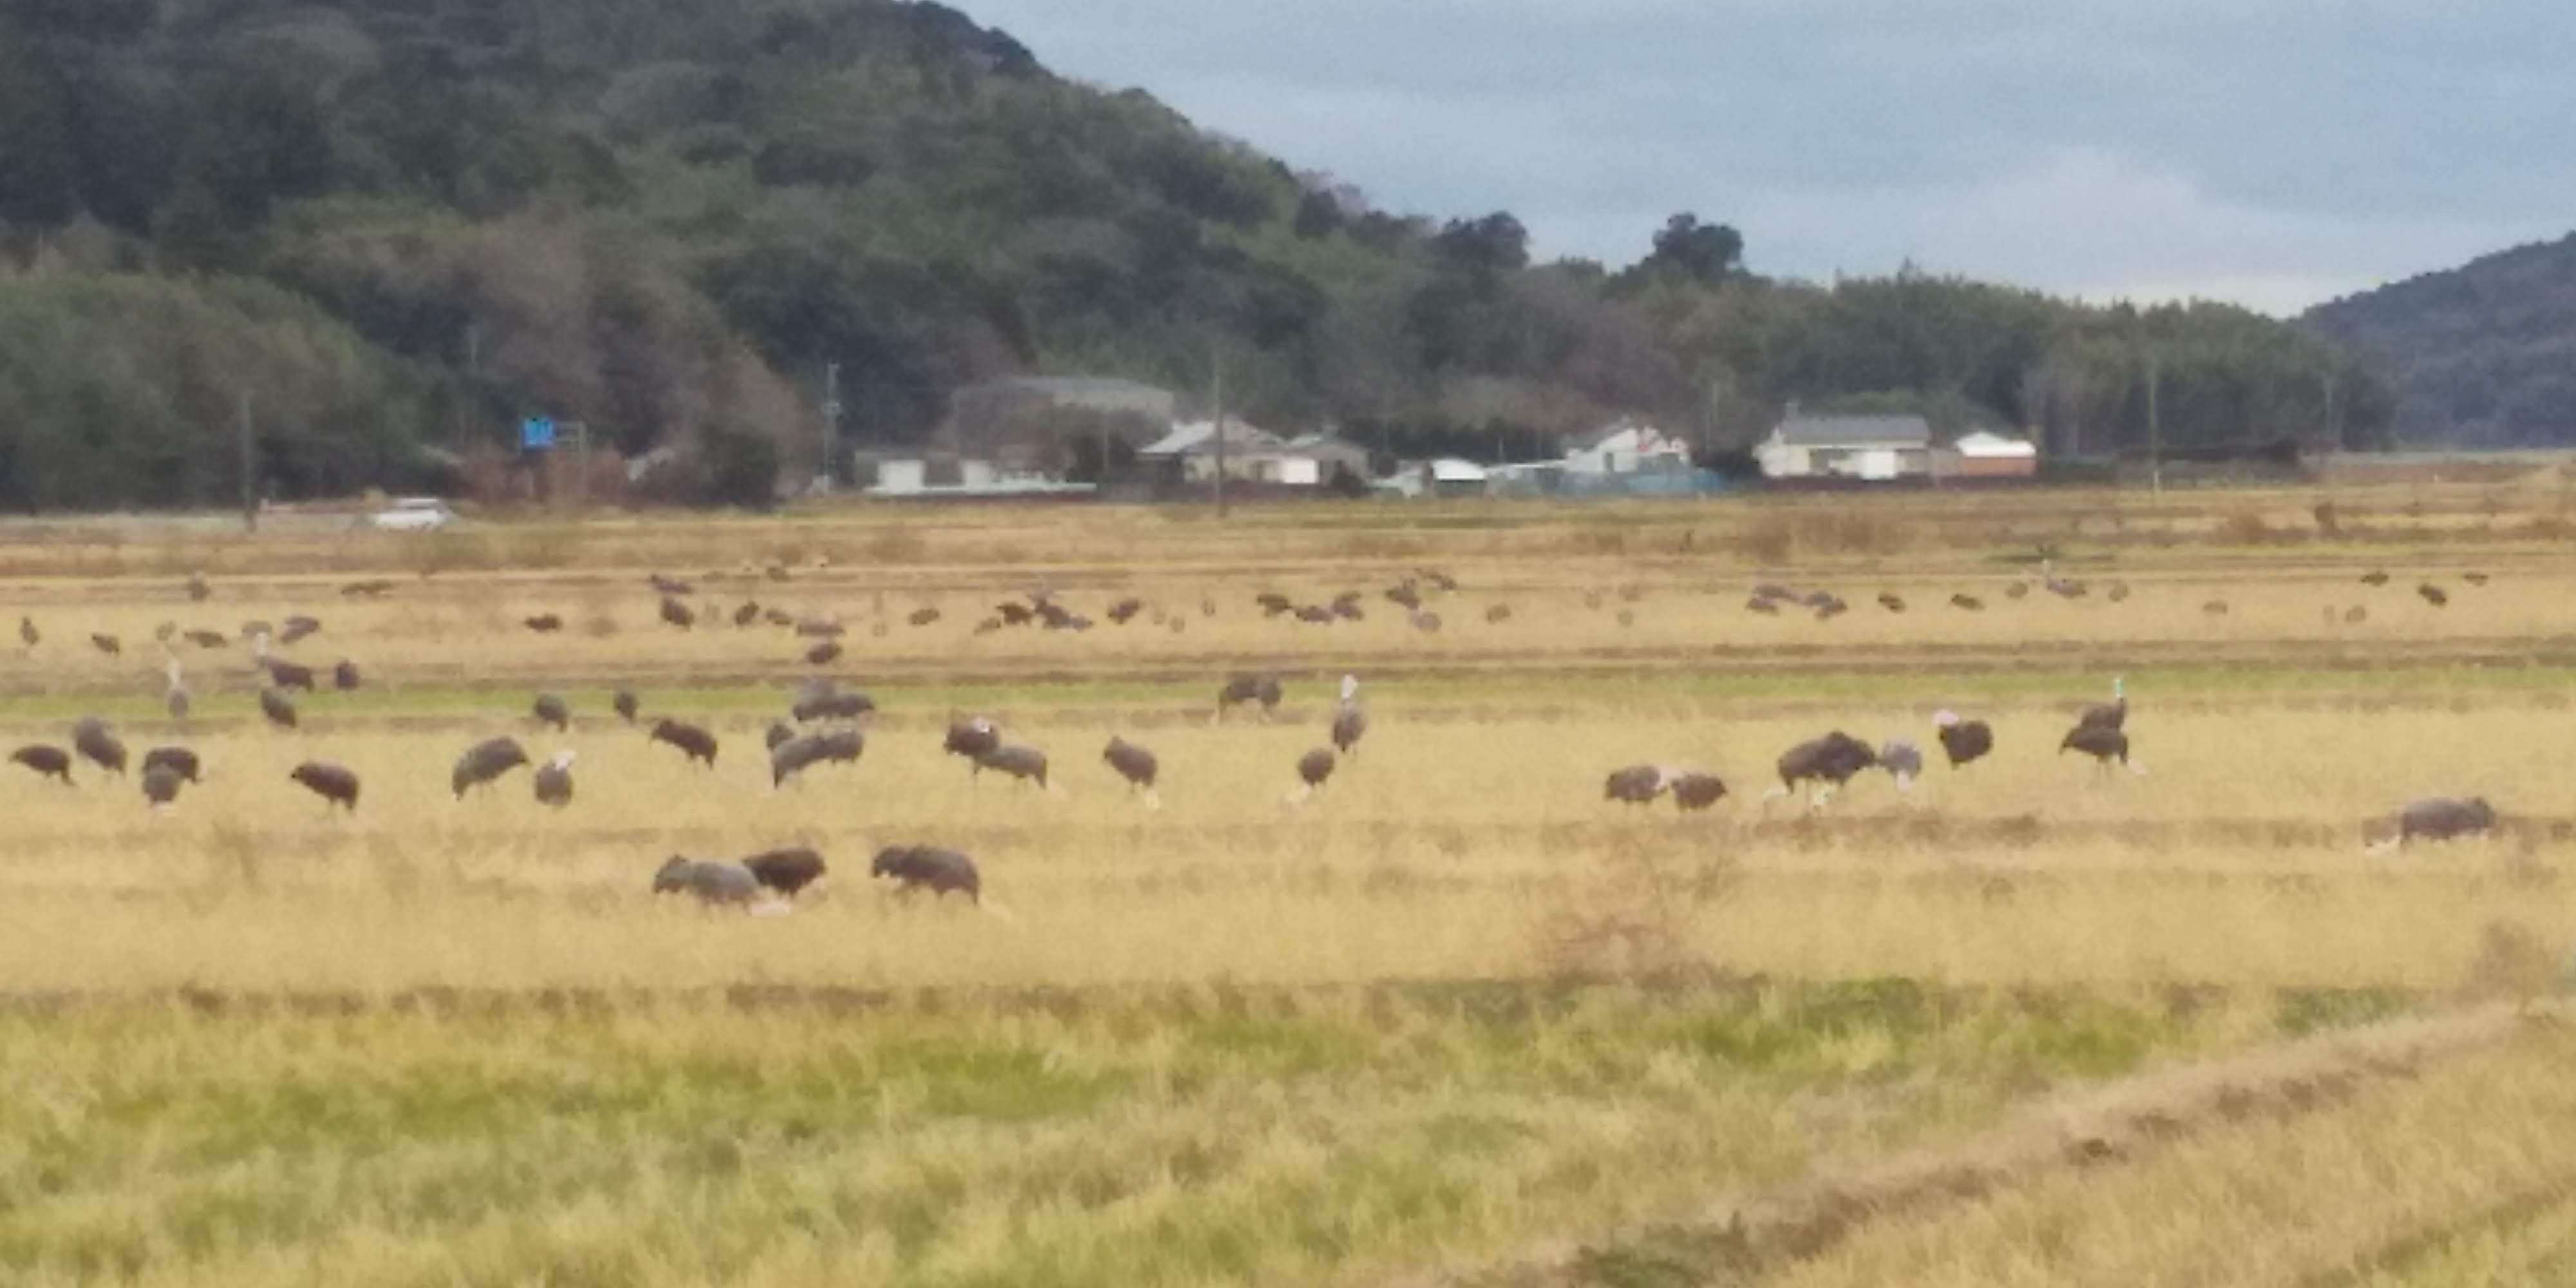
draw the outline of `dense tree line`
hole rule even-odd
[[[2456,270],[2429,274],[2317,308],[2307,319],[2316,329],[2364,356],[2391,386],[2395,432],[2410,441],[2447,441],[2496,445],[2565,445],[2576,441],[2576,234],[2554,242],[2530,245],[2485,257]]]
[[[2312,334],[2224,308],[2106,310],[1917,273],[1825,286],[1762,279],[1734,228],[1676,214],[1634,266],[1533,262],[1526,229],[1508,212],[1437,223],[1378,211],[1358,192],[1203,133],[1141,92],[1112,93],[1053,77],[1020,45],[940,5],[864,0],[0,0],[0,228],[9,336],[82,336],[3,354],[0,501],[21,506],[204,500],[235,485],[204,444],[227,432],[234,394],[259,393],[275,466],[262,485],[291,495],[401,474],[421,443],[462,452],[499,442],[527,412],[585,421],[603,446],[767,458],[810,471],[823,366],[841,366],[848,442],[914,442],[935,431],[953,385],[1026,369],[1120,374],[1197,392],[1222,373],[1232,407],[1281,429],[1335,423],[1399,447],[1434,443],[1519,455],[1623,412],[1662,416],[1727,445],[1754,437],[1787,400],[1922,407],[1945,423],[2039,424],[2063,450],[2108,454],[2143,440],[2145,354],[2157,355],[2166,435],[2176,443],[2371,438],[2386,412],[2371,380]],[[690,478],[739,480],[758,465],[700,459]]]

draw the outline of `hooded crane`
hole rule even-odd
[[[2393,833],[2369,848],[2375,853],[2404,846],[2418,840],[2446,841],[2465,836],[2484,835],[2496,826],[2496,813],[2484,798],[2459,798],[2437,797],[2416,800],[2406,805],[2396,816]]]
[[[533,718],[541,724],[552,726],[558,733],[568,730],[569,708],[564,699],[555,693],[541,693],[534,698],[531,709]]]
[[[690,760],[702,763],[711,769],[715,766],[719,745],[714,735],[700,727],[669,719],[664,719],[657,722],[649,736],[649,740],[670,745],[681,751]]]
[[[107,633],[93,632],[89,638],[98,651],[110,657],[122,657],[121,642],[117,636]]]
[[[1280,685],[1274,676],[1245,674],[1232,677],[1221,688],[1217,700],[1217,710],[1220,720],[1227,709],[1257,702],[1261,707],[1265,717],[1275,710],[1282,697]]]
[[[1783,785],[1765,793],[1765,801],[1793,795],[1801,783],[1816,783],[1812,805],[1820,809],[1853,777],[1877,764],[1877,754],[1868,745],[1836,729],[1826,736],[1796,745],[1780,757],[1776,766]]]
[[[359,668],[350,660],[344,659],[335,664],[333,671],[333,686],[336,690],[344,692],[354,691],[362,687],[363,681]]]
[[[2073,750],[2093,757],[2097,764],[2106,769],[2115,761],[2125,766],[2134,774],[2142,775],[2146,772],[2144,766],[2130,758],[2130,739],[2121,729],[2097,725],[2079,725],[2068,733],[2061,743],[2060,752]]]
[[[999,730],[993,722],[983,716],[974,716],[962,721],[952,721],[946,733],[943,749],[947,754],[958,755],[974,762],[1001,746]]]
[[[1367,730],[1368,724],[1366,715],[1358,703],[1359,682],[1354,674],[1342,676],[1340,706],[1331,726],[1331,739],[1337,751],[1346,756],[1353,754],[1357,745]]]
[[[758,884],[792,900],[804,889],[827,874],[828,866],[820,853],[808,847],[789,847],[762,852],[745,859],[741,865],[752,874]]]
[[[95,717],[85,717],[75,724],[72,738],[74,749],[80,756],[104,770],[122,776],[126,771],[128,756],[124,743],[116,738],[105,722]]]
[[[785,721],[773,721],[764,732],[764,747],[772,752],[796,739],[798,735],[794,727]]]
[[[353,813],[360,795],[360,781],[356,775],[343,767],[321,762],[305,762],[292,771],[289,778],[325,799],[326,809],[332,805],[342,806]]]
[[[263,688],[258,695],[258,702],[263,715],[271,725],[283,729],[298,728],[299,718],[296,706],[281,690],[274,688]]]
[[[1101,759],[1129,784],[1132,792],[1141,792],[1148,808],[1159,808],[1159,797],[1156,788],[1159,770],[1158,760],[1150,750],[1113,735],[1104,749]]]
[[[451,786],[455,798],[462,801],[469,789],[490,784],[512,769],[528,765],[529,760],[524,749],[515,739],[505,736],[488,739],[471,747],[456,761],[451,773]]]
[[[1919,746],[1909,739],[1897,738],[1886,742],[1878,752],[1878,765],[1891,775],[1900,794],[1909,792],[1912,784],[1922,773],[1923,759]]]
[[[1002,744],[977,757],[974,763],[974,776],[979,777],[982,771],[989,769],[1024,782],[1033,782],[1042,789],[1053,790],[1048,781],[1048,764],[1046,756],[1036,749],[1024,746]]]
[[[1309,798],[1332,776],[1336,763],[1336,754],[1329,748],[1316,748],[1302,755],[1295,764],[1300,786],[1289,798],[1292,803],[1301,803]]]
[[[1958,769],[1988,754],[1993,748],[1993,734],[1990,726],[1984,720],[1964,720],[1954,711],[1944,709],[1935,713],[1933,719],[1939,740],[1947,756],[1951,768]]]
[[[1716,775],[1694,771],[1668,777],[1669,790],[1678,810],[1685,812],[1697,812],[1707,810],[1727,794],[1726,784]]]
[[[844,690],[829,681],[810,683],[799,691],[791,706],[790,714],[800,723],[824,719],[855,720],[875,712],[876,706],[871,696],[859,690]]]
[[[174,769],[166,765],[147,766],[139,776],[140,787],[151,809],[157,812],[166,811],[174,804],[186,779]]]
[[[2089,706],[2079,715],[2078,728],[2097,728],[2118,731],[2124,728],[2127,711],[2124,676],[2113,680],[2113,702]]]
[[[660,601],[659,616],[663,622],[684,629],[692,628],[696,621],[696,614],[684,602],[666,593]]]
[[[850,763],[858,759],[864,748],[864,736],[854,729],[821,734],[792,737],[772,748],[770,754],[774,789],[812,765],[822,763]]]
[[[320,631],[322,626],[318,619],[305,615],[292,615],[283,620],[283,628],[279,635],[279,643],[291,645]]]
[[[971,903],[981,904],[980,876],[972,859],[960,852],[928,846],[896,846],[883,849],[871,861],[871,877],[892,880],[903,895],[926,889],[938,898],[952,892],[963,893]]]
[[[262,630],[251,635],[256,660],[268,673],[274,687],[281,689],[294,689],[310,692],[315,689],[315,675],[312,669],[271,655],[269,632]]]
[[[615,691],[612,700],[612,708],[624,722],[631,725],[636,722],[641,707],[636,694],[629,690],[621,688]]]
[[[1614,770],[1605,778],[1604,799],[1632,805],[1646,805],[1661,796],[1668,786],[1668,777],[1665,770],[1657,766],[1641,764]]]
[[[72,756],[62,748],[50,745],[34,744],[21,747],[11,754],[10,759],[43,777],[57,778],[66,787],[74,785],[70,773]]]
[[[165,694],[165,708],[173,722],[183,724],[187,721],[192,707],[191,695],[184,683],[182,667],[176,657],[165,652],[167,686]]]
[[[533,773],[533,786],[535,798],[539,803],[560,809],[571,802],[574,792],[574,782],[570,771],[577,754],[571,750],[561,750]]]
[[[522,626],[533,632],[543,634],[557,633],[563,629],[564,623],[560,615],[552,612],[547,612],[528,616],[522,619]]]
[[[750,870],[737,863],[696,861],[673,855],[655,874],[651,888],[655,894],[680,892],[692,894],[705,905],[750,905],[758,895],[759,883]]]
[[[25,648],[32,652],[41,641],[41,634],[30,616],[22,616],[19,633]]]
[[[173,746],[162,746],[149,749],[139,762],[141,770],[146,773],[165,768],[177,774],[187,782],[193,784],[201,782],[202,767],[198,755],[188,748]]]

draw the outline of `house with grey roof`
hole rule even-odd
[[[1831,478],[1883,481],[1929,476],[1932,466],[1932,430],[1927,420],[1919,415],[1826,415],[1802,413],[1793,408],[1754,451],[1765,475],[1774,480]]]

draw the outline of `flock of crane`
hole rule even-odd
[[[764,737],[773,789],[816,766],[855,763],[865,751],[861,722],[877,709],[869,694],[820,679],[806,683]],[[1809,791],[1808,808],[1820,811],[1856,777],[1873,770],[1889,773],[1902,794],[1923,774],[1924,752],[1902,736],[1874,746],[1837,729],[1784,751],[1764,803]],[[713,904],[779,906],[826,874],[822,855],[799,847],[726,863],[674,856],[653,875],[654,891],[687,893]],[[365,681],[346,659],[324,673],[277,655],[271,643],[291,644],[322,631],[319,619],[299,615],[242,626],[263,684],[257,698],[264,719],[282,729],[298,728],[297,692],[358,689]],[[536,802],[559,810],[574,802],[576,754],[568,749],[536,763],[516,737],[498,736],[476,743],[455,760],[449,786],[459,801],[527,767]],[[942,746],[979,776],[987,771],[1053,792],[1046,753],[1005,739],[992,719],[974,715],[951,722]],[[1642,763],[1613,770],[1604,781],[1603,799],[1639,807],[1667,797],[1684,813],[1707,810],[1730,793],[1723,779],[1703,770]],[[972,858],[953,850],[917,845],[889,847],[874,858],[870,874],[903,888],[982,901],[982,882]],[[10,760],[69,786],[76,761],[120,777],[128,771],[129,749],[107,724],[93,715],[73,724],[69,748],[42,742],[19,747]],[[1356,751],[1369,727],[1356,676],[1343,675],[1328,740],[1297,757],[1292,804],[1310,799]],[[2057,747],[2143,776],[2146,767],[2132,755],[2125,682],[2114,680],[2111,701],[2085,707]],[[2433,798],[2405,806],[2382,845],[2482,833],[2496,826],[2495,811],[2482,799]],[[143,796],[154,810],[166,810],[203,777],[199,757],[184,745],[146,749],[135,768]],[[167,676],[166,710],[185,728],[192,702],[174,639],[212,650],[233,642],[221,633],[164,625],[157,633]],[[1043,593],[999,604],[977,632],[1034,624],[1045,629],[1087,630],[1091,620]],[[1943,709],[1933,717],[1933,734],[1951,770],[1961,769],[1995,751],[1990,724]],[[1160,759],[1144,745],[1113,735],[1100,759],[1150,809],[1159,808]],[[330,808],[356,812],[363,787],[357,772],[336,763],[306,760],[287,775]],[[738,627],[763,619],[818,639],[806,659],[819,665],[840,656],[838,619],[804,618],[747,602],[734,616]],[[711,770],[721,744],[708,728],[661,717],[647,726],[649,739]],[[1274,714],[1284,693],[1275,673],[1228,678],[1216,694],[1216,719],[1239,707]],[[1268,591],[1255,598],[1265,615],[1332,621],[1362,617],[1358,591],[1307,606]],[[1386,592],[1421,630],[1440,628],[1422,590],[1455,591],[1455,580],[1426,569]],[[1755,586],[1748,606],[1766,614],[1796,604],[1829,618],[1848,608],[1838,596],[1766,584]],[[684,599],[692,587],[656,573],[650,580],[664,622],[690,628],[700,616]],[[529,707],[534,720],[561,733],[571,724],[571,707],[560,695],[543,693]],[[611,705],[624,723],[642,726],[642,700],[620,688]],[[2043,567],[2042,587],[2070,599],[2091,591]],[[1128,597],[1105,613],[1121,626],[1145,611],[1142,601]],[[344,586],[344,595],[373,597],[387,593],[389,581]],[[43,637],[33,619],[21,617],[20,639],[32,653]],[[561,617],[547,613],[523,620],[531,631],[561,630]],[[90,640],[100,652],[121,657],[122,641],[95,633]],[[937,620],[938,609],[925,607],[910,616],[916,627]],[[192,600],[210,593],[200,576],[186,585]],[[2429,581],[2420,589],[2436,607],[2446,601]],[[1904,612],[1902,599],[1882,593],[1882,607]],[[2129,588],[2113,582],[2105,596],[2124,600]],[[2389,579],[2375,570],[2361,580],[2376,587]]]

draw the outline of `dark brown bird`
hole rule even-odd
[[[1232,677],[1221,687],[1217,702],[1217,710],[1220,718],[1228,708],[1250,703],[1259,703],[1266,717],[1275,710],[1282,697],[1281,688],[1275,676],[1246,674]]]
[[[815,682],[801,688],[791,706],[790,715],[800,723],[824,719],[855,720],[875,712],[876,706],[871,696],[860,690],[846,690],[828,682]]]
[[[201,602],[210,597],[211,588],[201,573],[191,575],[185,584],[185,591],[191,601]]]
[[[2449,597],[2442,588],[2430,582],[2419,584],[2416,592],[2430,605],[2437,608],[2446,606]]]
[[[900,846],[883,849],[872,860],[871,877],[892,880],[903,894],[928,889],[936,898],[951,892],[963,893],[971,902],[980,903],[980,875],[971,859],[959,852],[926,846]]]
[[[974,762],[1001,746],[999,730],[993,722],[980,716],[950,723],[942,749],[948,754],[962,756]]]
[[[569,806],[574,794],[574,781],[570,769],[577,756],[573,750],[562,750],[536,769],[533,775],[533,789],[535,798],[540,804],[559,809]]]
[[[70,753],[59,747],[39,744],[19,747],[9,758],[41,776],[58,778],[66,787],[73,785],[70,770],[72,759]]]
[[[660,600],[659,615],[663,622],[684,629],[692,628],[696,622],[696,614],[686,603],[667,594]]]
[[[280,644],[292,645],[321,631],[323,625],[318,619],[305,615],[293,615],[284,619],[283,627],[278,637]]]
[[[74,750],[84,759],[104,770],[121,776],[126,772],[128,758],[126,746],[112,732],[104,721],[94,717],[85,717],[74,724],[72,739]]]
[[[1796,745],[1782,755],[1776,765],[1783,786],[1766,793],[1765,801],[1794,794],[1802,782],[1815,784],[1814,806],[1821,807],[1854,776],[1877,765],[1877,752],[1866,744],[1836,729],[1826,736]]]
[[[766,851],[743,860],[741,865],[749,870],[759,885],[776,891],[791,899],[828,873],[827,863],[817,851],[804,847],[791,847]]]
[[[735,610],[732,619],[734,625],[738,628],[747,628],[759,620],[761,607],[756,601],[746,601]]]
[[[718,753],[717,739],[703,728],[668,719],[659,720],[649,735],[650,740],[667,744],[679,749],[690,760],[700,762],[713,769]]]
[[[469,789],[489,785],[510,770],[530,763],[523,747],[512,737],[496,737],[476,744],[463,754],[454,765],[451,776],[451,787],[456,798],[462,800]]]
[[[1984,603],[1976,597],[1965,593],[1956,593],[1951,597],[1950,602],[1953,606],[1966,611],[1983,611]]]
[[[1485,620],[1490,624],[1498,624],[1508,621],[1512,615],[1512,610],[1509,605],[1498,604],[1489,607],[1485,614]]]
[[[41,634],[30,616],[22,616],[19,633],[25,647],[29,650],[33,649],[41,642]]]
[[[996,605],[995,612],[999,619],[1007,626],[1017,626],[1026,625],[1034,619],[1034,614],[1027,606],[1015,601],[1006,601]]]
[[[637,720],[640,707],[638,696],[631,691],[622,688],[615,691],[612,700],[613,709],[625,723],[632,724]]]
[[[333,669],[333,682],[335,690],[344,691],[353,691],[362,687],[362,677],[358,667],[351,661],[345,659],[338,662]]]
[[[1953,769],[1969,764],[1989,753],[1993,746],[1993,733],[1987,722],[1980,720],[1962,720],[1955,712],[1945,710],[1935,713],[1934,720],[1938,738]]]
[[[299,726],[299,716],[295,703],[277,688],[263,688],[258,695],[258,702],[264,718],[276,728],[293,729]]]
[[[1663,794],[1668,785],[1666,772],[1658,766],[1639,764],[1614,770],[1605,778],[1603,799],[1631,805],[1648,805]]]
[[[924,607],[911,613],[907,620],[913,627],[925,627],[938,621],[941,616],[940,610],[933,607]]]
[[[1156,788],[1159,770],[1158,759],[1148,749],[1113,735],[1104,749],[1102,759],[1129,784],[1132,792],[1141,791],[1149,807],[1158,807],[1159,799]]]
[[[291,779],[324,798],[326,805],[340,805],[353,813],[359,799],[360,783],[357,776],[345,768],[321,762],[305,762],[289,773]]]
[[[1686,772],[1670,779],[1669,787],[1677,808],[1684,812],[1697,812],[1707,810],[1727,794],[1726,785],[1715,775],[1702,772]]]
[[[2121,729],[2099,726],[2078,726],[2067,734],[2060,747],[2061,754],[2070,749],[2090,756],[2106,768],[2113,760],[2140,773],[2144,770],[2130,759],[2130,739]]]
[[[976,758],[974,762],[975,776],[979,777],[982,770],[990,769],[1024,782],[1033,782],[1041,788],[1048,788],[1048,763],[1045,755],[1033,748],[1002,744]]]
[[[140,787],[151,808],[156,811],[166,810],[174,804],[186,780],[173,769],[166,766],[153,766],[144,768],[139,777]]]
[[[567,730],[569,721],[569,708],[564,699],[555,693],[540,693],[534,700],[531,708],[533,717],[542,724],[550,725],[559,732]]]
[[[1301,784],[1290,799],[1295,802],[1305,801],[1332,776],[1336,763],[1336,754],[1330,748],[1316,748],[1306,753],[1297,760],[1296,769]]]
[[[2386,585],[2390,580],[2390,575],[2383,570],[2375,569],[2364,574],[2360,579],[2362,584],[2376,587]]]
[[[2128,705],[2125,698],[2124,677],[2115,677],[2112,702],[2089,706],[2079,714],[2078,728],[2103,728],[2117,731],[2124,728]]]
[[[1881,592],[1877,598],[1880,605],[1889,612],[1900,613],[1906,611],[1907,605],[1901,597],[1892,592]]]
[[[121,657],[121,642],[118,637],[112,634],[93,632],[89,638],[99,652],[112,657]]]
[[[844,648],[838,641],[826,640],[811,647],[802,656],[807,665],[820,666],[828,665],[837,660],[843,655]]]
[[[209,650],[225,648],[231,643],[230,639],[221,633],[203,629],[190,629],[184,632],[184,638],[198,647]]]
[[[1144,605],[1141,599],[1131,597],[1119,600],[1111,606],[1106,615],[1114,624],[1123,626],[1144,610]]]
[[[533,615],[523,618],[523,626],[536,633],[553,633],[561,631],[564,624],[560,615],[550,612]]]
[[[147,773],[157,768],[167,768],[191,784],[201,782],[201,763],[197,754],[188,748],[173,746],[163,746],[149,749],[139,762],[141,770]]]

